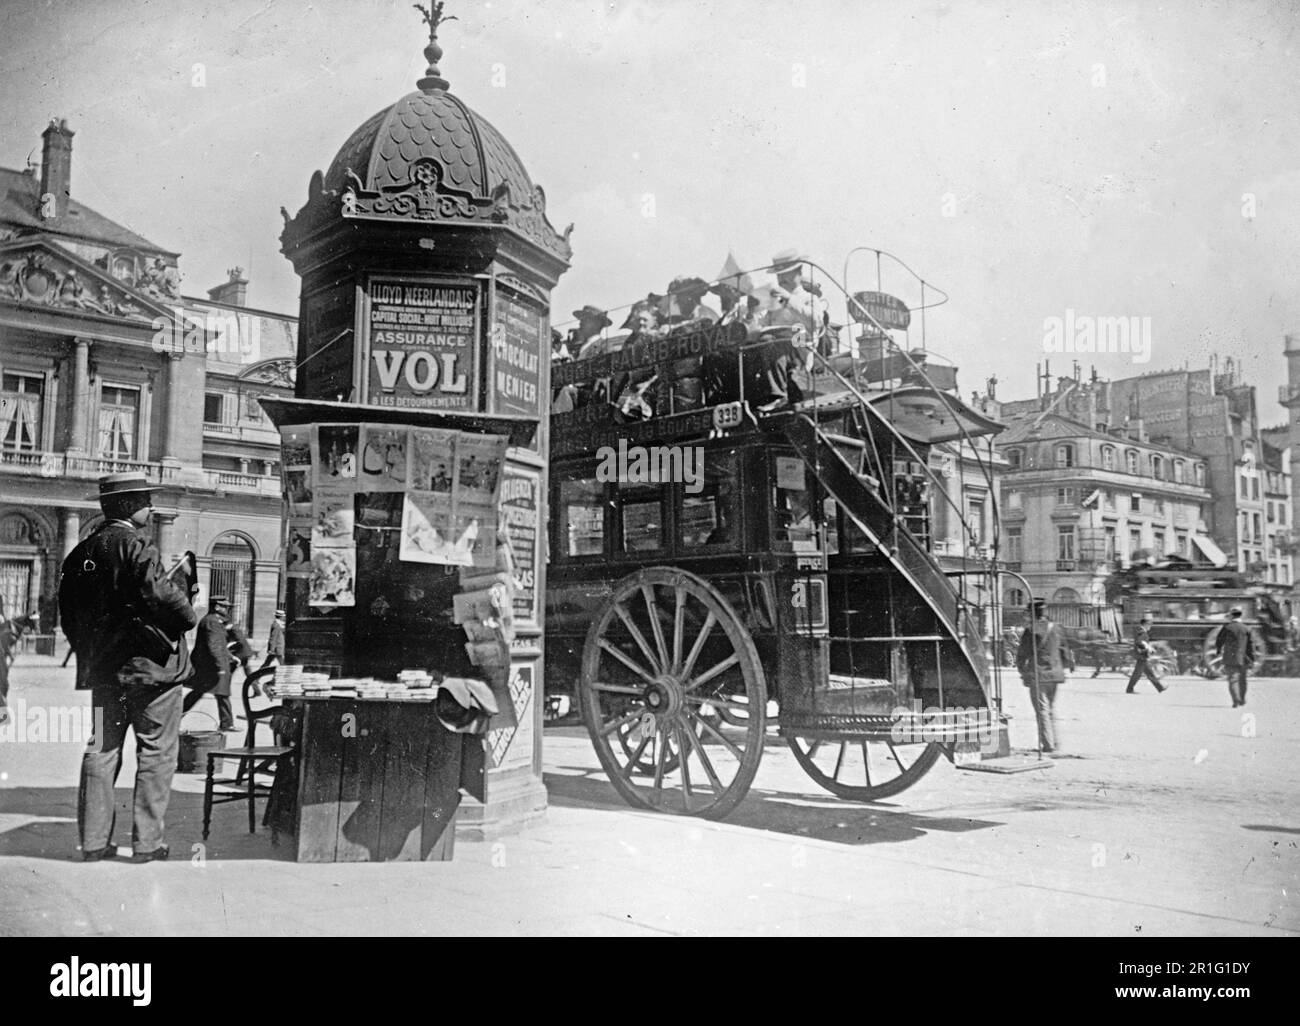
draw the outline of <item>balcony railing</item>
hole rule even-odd
[[[164,485],[179,483],[183,472],[181,468],[150,462],[117,460],[39,451],[0,450],[0,473],[55,478],[59,477],[92,480],[111,474],[129,472],[142,474],[151,484]],[[212,490],[245,492],[270,497],[279,497],[281,488],[278,475],[271,476],[204,469],[202,473],[206,483]]]
[[[1058,560],[1056,562],[1056,570],[1059,572],[1074,572],[1076,568],[1076,562],[1073,560]]]
[[[266,476],[227,471],[205,470],[204,475],[209,486],[219,491],[231,491],[250,492],[265,496],[279,497],[281,489],[279,476]]]

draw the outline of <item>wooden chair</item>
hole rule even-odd
[[[270,797],[273,784],[257,781],[257,774],[275,773],[281,759],[292,756],[295,752],[295,746],[278,744],[260,746],[256,745],[256,729],[259,724],[270,726],[269,720],[280,708],[276,706],[254,711],[251,707],[252,689],[260,681],[273,679],[275,667],[268,667],[246,675],[242,688],[242,702],[248,726],[243,747],[214,750],[208,753],[204,801],[203,840],[209,837],[211,814],[213,805],[239,801],[247,801],[249,833],[256,833],[255,801],[258,796]],[[228,779],[215,779],[216,762],[235,759],[238,765],[236,776]],[[272,844],[278,842],[277,831],[272,827]],[[229,789],[216,792],[218,785]]]

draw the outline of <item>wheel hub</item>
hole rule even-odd
[[[660,720],[673,718],[684,708],[684,690],[678,681],[670,675],[661,675],[646,687],[644,699],[647,708]]]

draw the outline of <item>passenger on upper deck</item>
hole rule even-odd
[[[566,346],[570,354],[576,358],[588,341],[596,337],[612,323],[605,311],[587,304],[580,310],[574,311],[573,316],[578,320],[578,325],[570,331]]]
[[[710,291],[709,284],[697,277],[676,277],[670,285],[662,309],[662,324],[671,325],[698,320],[718,321],[718,313],[703,304],[702,300]]]
[[[830,356],[837,350],[839,326],[830,325],[828,308],[818,285],[805,279],[804,266],[809,258],[792,249],[773,256],[773,268],[779,288],[785,293],[777,307],[765,314],[764,325],[796,325],[804,327],[808,331],[811,344],[815,344],[824,355]]]

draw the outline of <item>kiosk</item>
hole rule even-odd
[[[438,68],[441,2],[422,13],[429,26],[428,67],[416,90],[364,122],[345,143],[326,172],[312,174],[306,204],[292,217],[284,210],[282,248],[302,280],[295,399],[263,402],[282,434],[285,495],[286,662],[344,686],[328,696],[293,699],[304,707],[298,795],[299,859],[448,857],[446,781],[457,781],[475,800],[461,805],[457,821],[462,836],[486,837],[513,830],[546,809],[541,772],[543,532],[547,491],[550,295],[572,252],[546,217],[545,197],[502,134],[453,95]],[[393,681],[406,669],[488,682],[500,708],[483,733],[450,733],[427,704],[387,696],[378,681]],[[462,608],[495,585],[507,584],[506,610]],[[305,845],[303,824],[313,816],[323,824]]]

